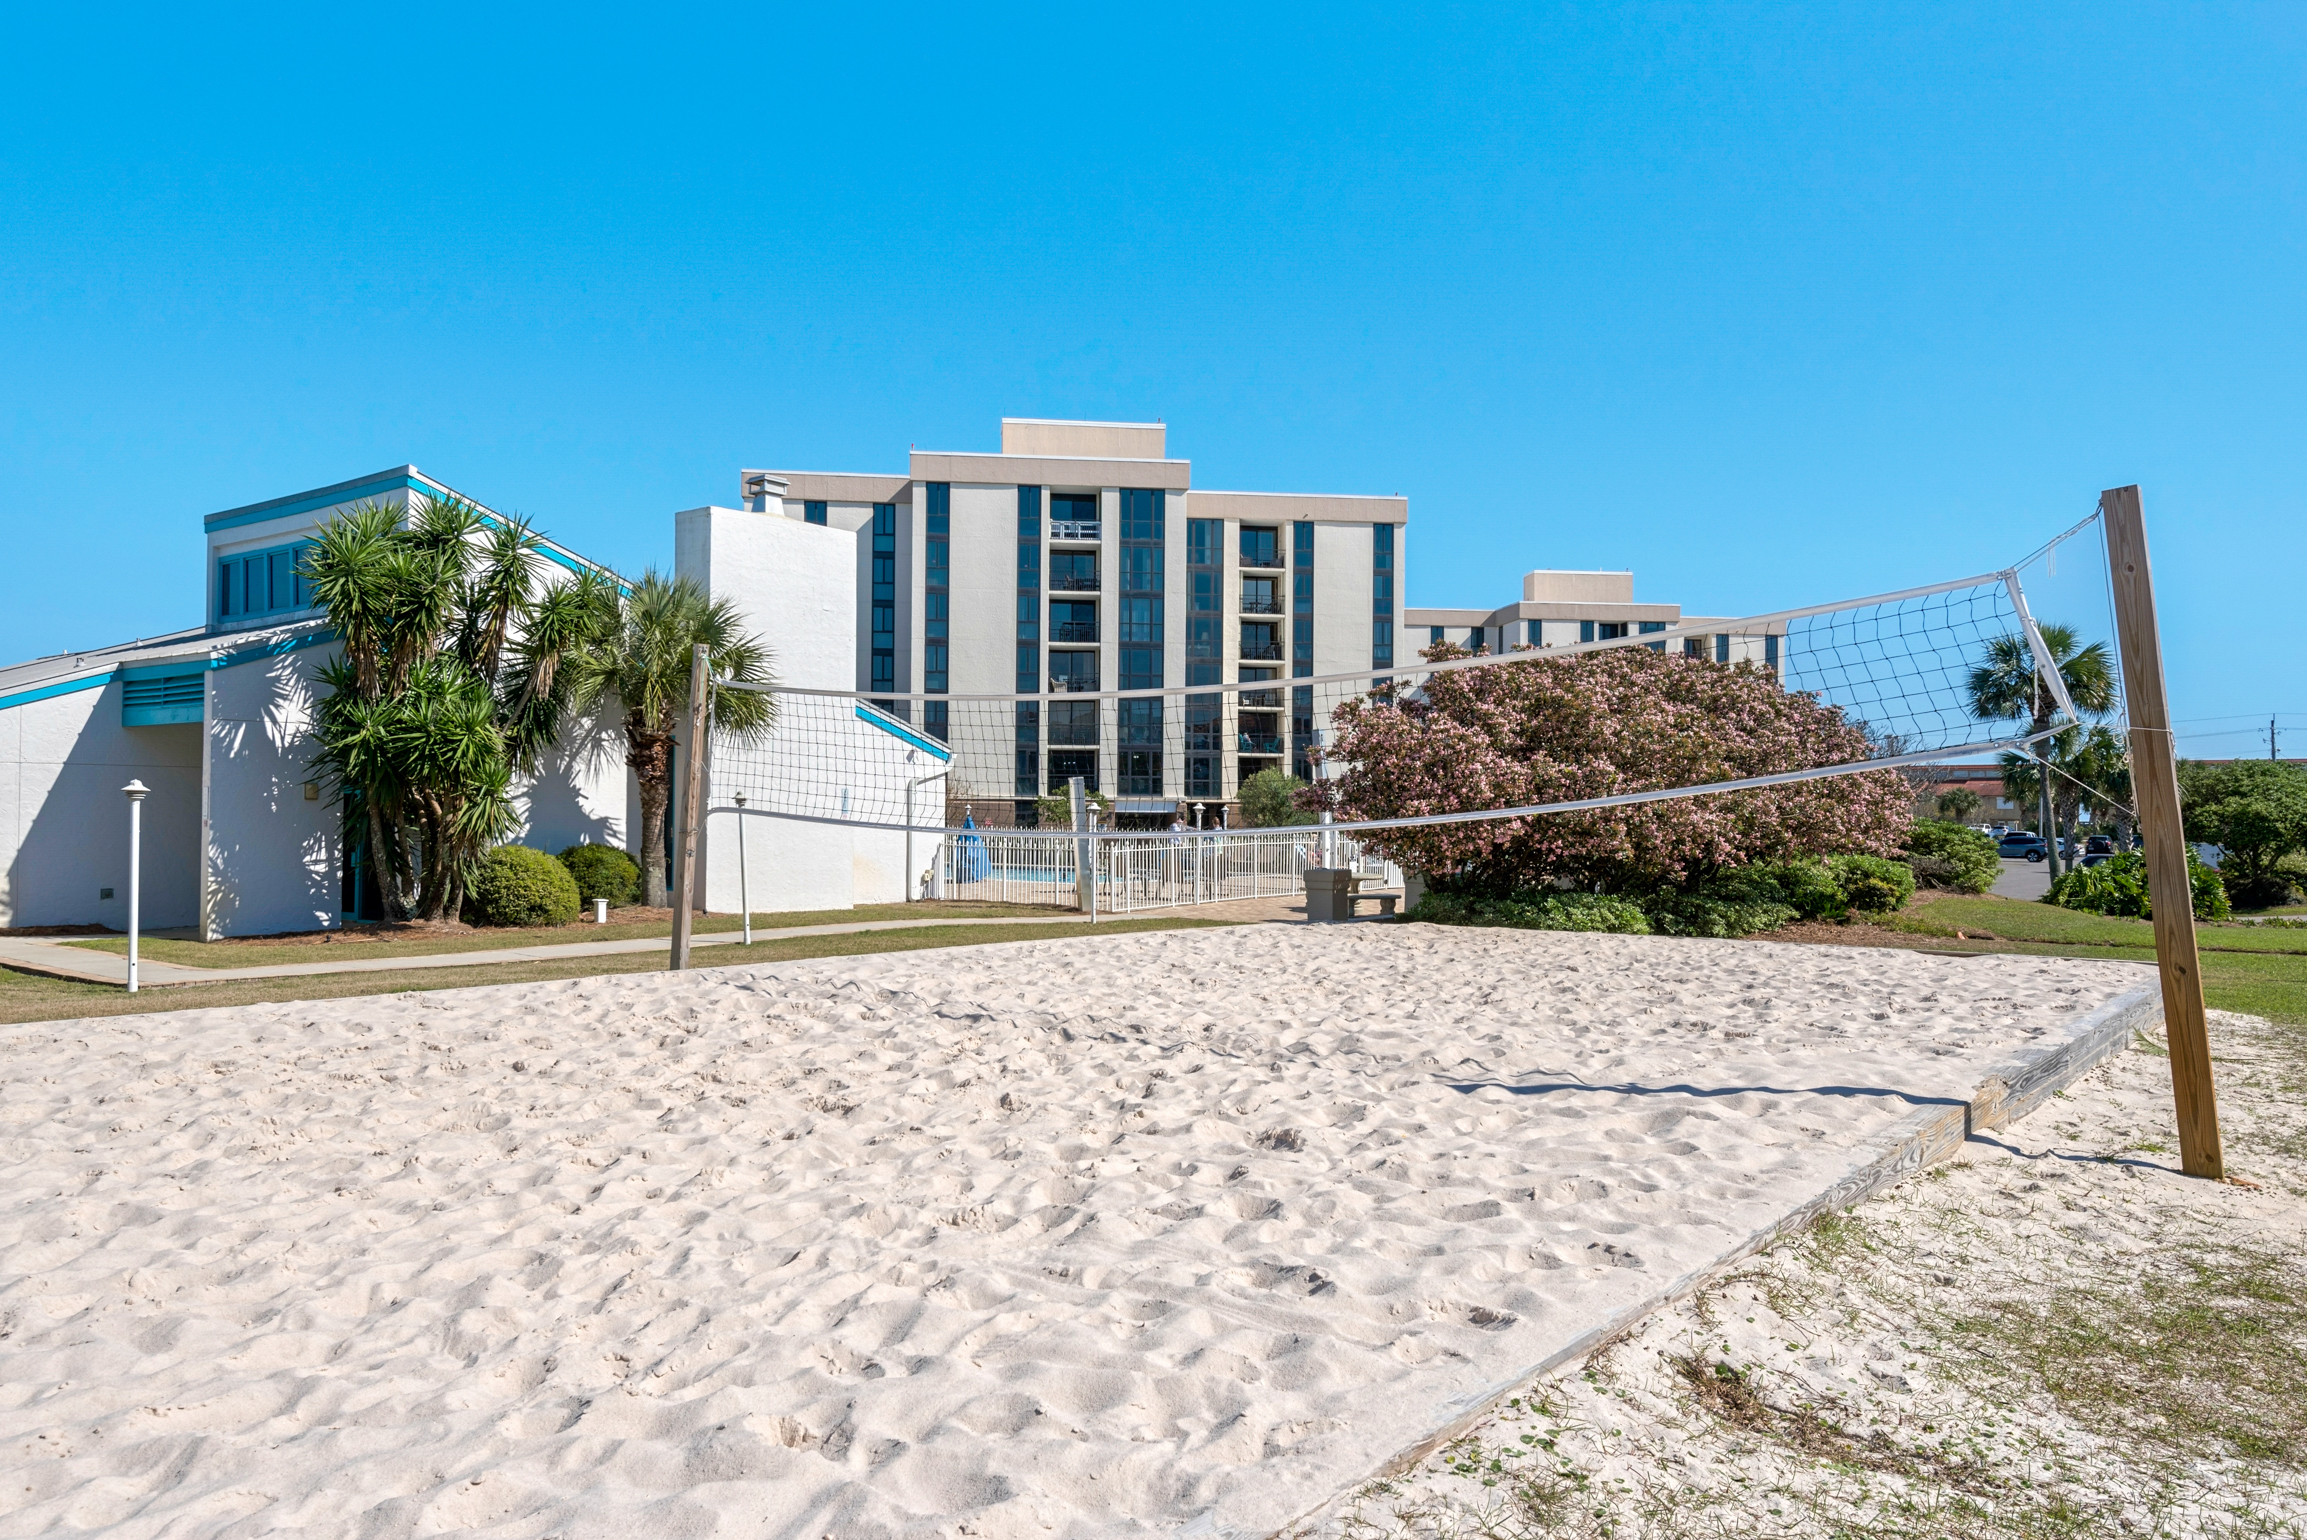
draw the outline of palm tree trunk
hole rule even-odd
[[[387,843],[385,823],[378,803],[371,797],[367,802],[371,854],[370,865],[386,921],[400,923],[409,917],[403,883],[402,858],[397,843]]]
[[[627,723],[628,750],[627,763],[636,772],[641,808],[641,838],[637,855],[641,869],[644,905],[654,908],[666,907],[671,897],[666,858],[666,825],[671,786],[671,734],[647,731],[636,714]]]
[[[2036,751],[2038,784],[2039,826],[2045,838],[2049,877],[2056,883],[2061,874],[2057,827],[2054,819],[2050,786],[2050,770],[2047,756],[2038,743]]]

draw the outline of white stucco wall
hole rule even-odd
[[[304,787],[318,780],[310,767],[312,726],[320,694],[313,672],[336,651],[332,645],[251,659],[209,672],[206,725],[204,932],[211,939],[333,927],[341,922],[342,830],[337,804],[323,791],[308,801]]]
[[[745,789],[756,812],[746,816],[744,898],[756,912],[839,908],[905,900],[910,890],[904,834],[760,815],[773,810],[890,822],[903,815],[904,783],[935,763],[935,756],[858,717],[847,697],[788,697],[780,702],[784,725],[763,744],[728,755],[746,768],[708,787],[707,809],[730,808],[734,791]],[[849,690],[855,678],[857,533],[789,518],[773,498],[763,512],[706,507],[676,514],[676,571],[735,601],[746,627],[769,645],[777,680],[796,687]],[[733,913],[741,907],[735,812],[708,812],[700,840],[704,908]],[[927,820],[940,805],[940,788],[932,782],[915,791],[915,815]],[[931,837],[915,836],[912,867],[927,867],[934,851]]]
[[[0,710],[0,926],[98,925],[124,930],[127,921],[128,809],[119,787],[136,778],[152,790],[144,805],[142,923],[153,930],[194,925],[199,913],[200,729],[197,724],[131,728],[121,726],[121,683],[117,680]]]

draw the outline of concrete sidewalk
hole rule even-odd
[[[162,962],[147,956],[140,961],[141,987],[153,988],[195,983],[471,966],[669,951],[670,938],[656,937],[606,941],[562,943],[463,952],[227,968],[202,968]],[[69,945],[74,937],[0,937],[0,963],[48,976],[126,987],[126,956]],[[924,928],[1090,924],[1086,916],[1070,915],[978,919],[928,918],[753,930],[755,942]],[[1303,894],[1292,897],[1238,900],[1099,917],[1108,922],[1176,916],[1254,922],[1304,918]],[[693,937],[692,949],[744,944],[742,932],[720,932]]]

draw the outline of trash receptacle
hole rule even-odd
[[[1309,921],[1329,921],[1352,919],[1352,895],[1355,890],[1354,874],[1343,868],[1311,867],[1304,872],[1305,890],[1308,898],[1307,917]]]

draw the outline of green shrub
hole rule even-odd
[[[2238,863],[2232,871],[2224,858],[2218,872],[2223,888],[2233,908],[2256,909],[2280,907],[2292,902],[2294,879],[2287,871],[2269,867],[2247,868]]]
[[[1985,833],[1947,820],[1919,820],[1911,827],[1906,842],[1906,862],[1918,882],[1927,886],[1965,893],[1980,894],[1989,891],[2000,872],[2000,854],[1995,841]]]
[[[516,844],[494,847],[482,859],[468,889],[464,910],[466,918],[475,924],[503,926],[540,926],[565,924],[575,919],[580,906],[577,886],[567,867],[547,853]]]
[[[563,850],[557,858],[574,880],[581,904],[590,905],[597,899],[605,899],[613,906],[629,905],[637,900],[640,890],[639,866],[629,854],[612,846],[583,842]]]
[[[1830,856],[1827,862],[1848,909],[1868,913],[1892,913],[1902,908],[1914,895],[1916,884],[1915,872],[1904,863],[1879,857],[1852,854]]]
[[[2069,871],[2053,883],[2041,901],[2074,910],[2120,917],[2151,918],[2146,859],[2141,852],[2121,853],[2098,865]],[[2190,847],[2187,854],[2195,918],[2203,921],[2229,918],[2233,908],[2217,872],[2203,865]]]
[[[1648,934],[1652,930],[1641,907],[1631,900],[1617,896],[1546,890],[1526,890],[1505,898],[1431,891],[1405,916],[1413,920],[1440,924],[1633,934]]]
[[[1791,909],[1798,919],[1838,918],[1847,908],[1846,899],[1831,867],[1823,860],[1805,859],[1779,863],[1761,863],[1720,873],[1701,885],[1698,891],[1709,896],[1745,904],[1777,905]]]
[[[1802,917],[1794,907],[1778,902],[1724,897],[1719,893],[1703,889],[1687,893],[1669,892],[1653,896],[1644,907],[1653,929],[1662,935],[1734,938],[1777,929]]]

